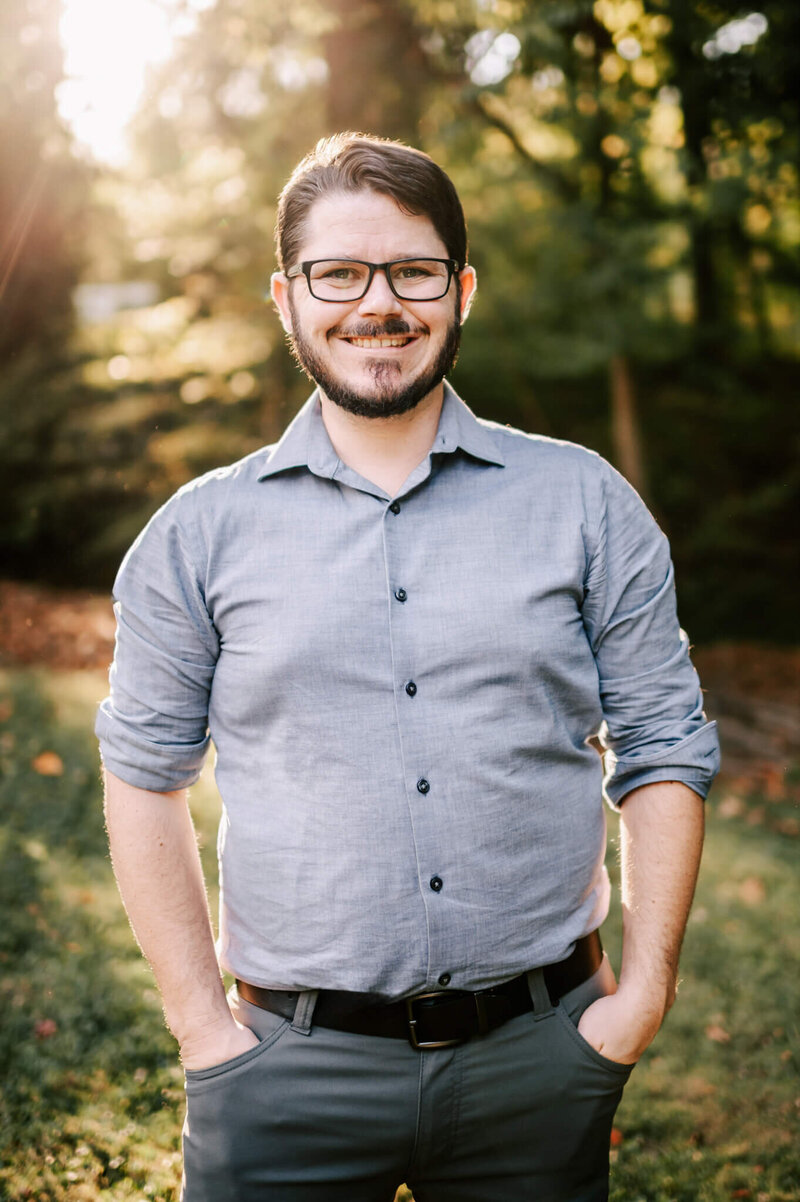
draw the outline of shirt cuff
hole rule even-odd
[[[686,785],[705,799],[720,765],[719,745],[716,722],[708,722],[689,736],[655,755],[648,755],[646,749],[638,754],[617,759],[612,752],[607,751],[604,758],[607,770],[604,779],[604,793],[612,808],[619,809],[620,803],[629,792],[644,785],[664,781],[676,781]]]
[[[95,731],[100,743],[101,758],[105,767],[129,785],[155,792],[170,792],[191,786],[199,777],[210,740],[209,736],[194,744],[156,744],[133,736],[117,719],[101,706],[97,716]]]

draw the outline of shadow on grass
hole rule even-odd
[[[0,910],[0,1073],[0,1197],[12,1200],[34,1198],[46,1202],[102,1196],[173,1198],[177,1172],[175,1130],[182,1097],[174,1047],[161,1022],[157,1000],[129,933],[113,883],[106,849],[96,747],[85,708],[71,724],[59,721],[36,673],[16,673],[0,677]]]

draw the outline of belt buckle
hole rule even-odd
[[[417,1036],[416,1028],[418,1021],[414,1009],[415,1003],[432,998],[439,998],[452,995],[445,995],[440,991],[434,991],[417,995],[405,999],[407,1018],[409,1042],[414,1050],[425,1051],[458,1046],[467,1041],[463,1038],[433,1041],[420,1041]]]

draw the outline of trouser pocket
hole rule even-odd
[[[259,1115],[274,1104],[269,1086],[271,1057],[290,1028],[288,1020],[263,1012],[252,1025],[243,1014],[236,1015],[259,1036],[260,1043],[233,1059],[206,1069],[185,1071],[186,1115],[183,1130],[184,1181],[181,1197],[185,1202],[215,1202],[242,1197],[236,1179],[250,1172],[260,1156],[258,1145]]]
[[[474,1039],[455,1052],[461,1075],[457,1091],[457,1113],[450,1157],[436,1156],[421,1167],[414,1183],[421,1185],[419,1198],[439,1202],[522,1202],[529,1199],[544,1202],[602,1202],[607,1196],[611,1126],[630,1069],[596,1053],[577,1032],[576,1025],[587,1006],[616,988],[613,973],[606,960],[595,975],[564,997],[558,1007],[520,1016],[481,1039]]]
[[[572,1041],[577,1052],[589,1063],[606,1071],[612,1081],[624,1086],[634,1066],[619,1063],[605,1056],[591,1045],[578,1030],[578,1025],[585,1010],[594,1002],[616,990],[616,982],[608,957],[604,955],[602,964],[595,974],[561,999],[555,1012],[562,1029]]]
[[[576,1029],[584,1011],[595,1001],[614,992],[616,983],[608,958],[604,956],[602,965],[593,976],[562,998],[551,1015],[539,1022],[550,1042],[551,1102],[553,1108],[552,1139],[556,1152],[554,1160],[560,1167],[553,1180],[552,1197],[568,1199],[603,1199],[607,1192],[610,1141],[613,1119],[633,1066],[615,1062],[594,1049]]]

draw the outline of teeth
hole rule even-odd
[[[354,338],[350,339],[352,345],[364,349],[377,349],[387,347],[400,347],[405,345],[409,339],[405,337],[385,338]]]

